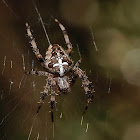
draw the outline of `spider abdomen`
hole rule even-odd
[[[67,72],[70,68],[72,64],[72,61],[65,51],[64,51],[62,47],[57,44],[52,45],[54,46],[49,47],[49,50],[47,54],[50,57],[47,57],[46,64],[48,68],[49,68],[51,72],[56,73],[57,73],[61,76],[59,77],[63,77]]]
[[[59,87],[62,92],[67,92],[70,86],[69,87],[68,77],[66,76],[62,77],[58,77],[57,79],[57,83]]]

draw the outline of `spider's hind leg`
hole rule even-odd
[[[43,101],[46,97],[47,95],[48,97],[48,93],[50,89],[50,87],[49,83],[48,81],[45,87],[43,93],[42,91],[42,96],[40,97],[40,101],[38,102],[39,104],[37,111],[38,114],[41,107],[44,102]]]
[[[55,99],[55,95],[57,95],[56,92],[56,83],[54,79],[52,79],[51,82],[51,94],[50,103],[50,107],[51,111],[50,109],[51,117],[52,122],[54,122],[54,113],[53,113],[56,102]]]
[[[82,87],[84,88],[85,92],[85,93],[87,96],[87,101],[85,109],[83,113],[83,115],[84,115],[88,108],[89,103],[91,103],[93,98],[93,97],[92,93],[96,91],[94,91],[94,85],[93,87],[92,82],[89,81],[87,76],[86,75],[84,71],[83,71],[78,67],[74,67],[74,73],[78,75],[82,82]]]
[[[64,26],[56,19],[55,18],[55,22],[59,24],[59,26],[63,33],[66,44],[68,48],[67,52],[69,56],[70,54],[71,56],[72,49],[72,45],[70,41],[66,30]]]
[[[53,123],[54,121],[54,119],[53,110],[55,106],[55,101],[56,103],[55,98],[55,94],[51,94],[51,99],[50,104],[51,112],[50,110],[51,115],[51,119]]]
[[[37,111],[38,114],[41,107],[44,102],[43,101],[48,94],[44,92],[43,93],[41,97],[40,96],[40,101],[38,102],[39,104]]]

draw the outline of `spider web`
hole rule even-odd
[[[129,81],[126,77],[128,72],[125,67],[122,66],[124,77],[118,72],[119,65],[110,61],[114,59],[114,47],[119,41],[125,43],[121,46],[129,45],[124,33],[120,34],[118,27],[119,23],[116,28],[116,23],[112,23],[109,28],[105,25],[100,25],[101,22],[100,17],[97,13],[104,15],[101,11],[98,12],[99,6],[111,7],[110,4],[122,11],[120,4],[115,1],[101,2],[97,0],[93,3],[89,0],[85,3],[82,1],[80,5],[82,8],[81,14],[83,16],[80,20],[74,16],[79,14],[78,8],[77,12],[73,13],[71,4],[79,4],[79,1],[72,1],[65,9],[66,3],[62,0],[56,2],[44,1],[30,1],[25,0],[21,1],[15,0],[13,2],[6,0],[0,0],[0,14],[1,18],[0,29],[1,50],[0,53],[0,76],[1,80],[0,87],[0,140],[14,140],[19,139],[36,140],[66,139],[70,140],[93,139],[100,140],[107,139],[122,139],[126,140],[130,137],[128,133],[131,129],[131,122],[133,125],[131,133],[135,135],[135,129],[140,130],[134,122],[139,122],[139,116],[137,104],[139,95],[132,96],[131,92],[134,91],[138,93],[139,89],[136,87],[129,84],[128,83],[134,84],[134,80]],[[39,114],[36,114],[38,105],[37,104],[41,95],[40,92],[43,91],[46,82],[44,77],[30,75],[26,75],[24,71],[29,71],[33,69],[43,70],[33,53],[28,42],[26,35],[26,29],[25,25],[26,21],[31,27],[31,29],[41,53],[44,55],[49,44],[57,43],[65,47],[65,44],[62,33],[57,25],[53,20],[53,16],[61,21],[66,28],[70,37],[73,47],[72,59],[76,62],[81,56],[82,60],[81,68],[86,71],[89,78],[94,84],[96,91],[93,103],[89,105],[89,108],[84,117],[82,115],[87,99],[82,86],[81,85],[81,79],[77,80],[71,90],[70,94],[60,96],[56,98],[57,103],[54,112],[54,123],[51,122],[49,104],[50,98],[46,98],[45,102],[40,110]],[[122,59],[120,63],[126,64],[126,61],[131,60],[127,55],[124,60]],[[111,39],[114,44],[110,48],[108,52],[106,51]],[[83,14],[85,7],[88,7],[85,13]],[[113,24],[116,29],[111,29]],[[130,129],[125,129],[128,124]],[[82,22],[85,17],[86,22]],[[108,24],[111,24],[111,18]],[[86,12],[87,16],[83,17]],[[122,53],[125,50],[121,49]],[[132,38],[131,41],[135,41]],[[104,45],[106,48],[102,48]]]
[[[34,76],[26,75],[24,71],[28,71],[32,69],[41,69],[37,60],[32,54],[31,49],[26,47],[27,50],[23,50],[22,48],[25,44],[20,47],[19,46],[21,42],[17,42],[22,38],[18,38],[14,35],[16,31],[12,24],[9,33],[12,34],[12,38],[6,38],[5,36],[1,35],[5,41],[2,42],[4,46],[7,46],[7,49],[10,49],[10,51],[6,51],[1,56],[1,79],[2,83],[1,90],[1,101],[0,99],[1,105],[0,125],[1,133],[1,139],[40,139],[54,139],[56,130],[55,129],[55,123],[51,122],[49,111],[49,99],[46,99],[45,103],[42,108],[39,114],[40,115],[36,114],[37,105],[37,101],[39,101],[40,96],[40,92],[44,89],[43,87],[45,84],[45,78],[43,77]],[[63,103],[64,99],[58,98],[57,102],[60,106],[56,105],[55,112],[55,121],[57,121],[61,124],[61,120],[67,121],[74,118],[72,113],[67,110],[68,114],[62,112],[63,108],[62,107],[61,100]],[[9,8],[5,10],[10,10],[11,16],[15,19],[19,16],[15,14],[6,1],[3,1],[7,8]],[[42,24],[43,22],[40,15],[36,24],[40,24],[40,18]],[[26,35],[26,28],[22,36],[26,38],[25,33]],[[88,123],[85,129],[86,133],[88,129]],[[75,117],[77,116],[77,112],[73,111],[75,112]],[[36,9],[35,3],[32,3]],[[80,126],[80,119],[79,121],[79,128]],[[43,29],[45,30],[45,26]],[[45,33],[47,35],[46,30]],[[13,127],[14,125],[14,129],[12,129]],[[39,15],[39,11],[38,12]]]

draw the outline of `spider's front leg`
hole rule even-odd
[[[67,52],[69,56],[70,54],[71,56],[72,49],[72,45],[70,41],[66,30],[64,26],[56,19],[55,18],[55,23],[56,21],[59,25],[59,26],[63,33],[66,44],[68,48]]]
[[[31,46],[34,53],[41,64],[45,69],[46,71],[53,74],[53,72],[52,72],[48,69],[48,65],[47,67],[45,63],[47,62],[46,61],[45,59],[44,61],[44,59],[40,53],[38,47],[37,49],[37,45],[33,36],[31,32],[30,27],[27,22],[26,24],[27,32],[28,38],[29,36]],[[49,48],[50,50],[52,47],[52,45],[50,45]]]
[[[94,85],[93,87],[92,82],[89,81],[88,78],[83,70],[81,70],[77,65],[76,68],[75,66],[73,70],[75,75],[78,75],[82,82],[82,87],[84,88],[85,92],[85,93],[87,96],[87,103],[84,111],[83,114],[83,116],[88,108],[89,103],[91,103],[93,98],[93,97],[92,93],[96,91],[94,91]]]
[[[40,62],[43,67],[44,65],[44,59],[40,53],[38,48],[37,47],[37,43],[36,45],[35,39],[32,34],[30,29],[30,25],[29,27],[28,23],[26,23],[27,33],[28,36],[30,40],[30,44],[33,46],[31,46],[33,51],[37,58]]]

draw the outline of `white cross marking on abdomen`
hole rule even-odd
[[[62,59],[60,57],[58,60],[58,63],[54,64],[53,67],[54,67],[58,66],[60,70],[59,74],[61,75],[59,76],[63,76],[64,74],[64,67],[62,66],[67,65],[69,64],[67,62],[63,62],[62,64]]]

